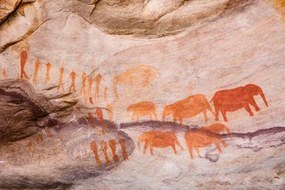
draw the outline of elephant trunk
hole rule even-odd
[[[260,94],[266,106],[268,107],[268,104],[265,96],[262,90],[261,89]]]

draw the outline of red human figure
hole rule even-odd
[[[76,92],[75,84],[76,74],[76,73],[72,70],[70,74],[71,82],[70,89],[69,87],[69,92],[74,91],[72,92]]]
[[[101,141],[101,148],[103,152],[107,165],[111,164],[110,163],[110,161],[107,151],[107,143],[105,141]]]
[[[35,65],[33,77],[33,83],[36,84],[37,82],[38,72],[41,65],[40,61],[38,58],[35,63]]]
[[[52,64],[48,63],[46,65],[46,70],[45,83],[47,83],[50,79],[50,73],[51,65]]]
[[[94,141],[93,140],[90,144],[90,149],[93,151],[95,159],[98,165],[101,166],[102,164],[102,163],[99,156],[98,151],[98,147],[96,142]]]
[[[58,88],[58,92],[61,88],[63,92],[64,90],[63,81],[64,67],[65,66],[61,66],[59,74],[59,79]]]
[[[103,115],[103,112],[101,108],[96,108],[96,114],[102,126],[102,133],[105,134],[106,130],[106,126]]]
[[[116,153],[116,147],[117,149],[116,144],[116,140],[115,139],[111,139],[110,141],[109,139],[109,146],[110,146],[112,153],[114,162],[115,161],[119,161],[118,155]]]
[[[92,77],[89,77],[88,80],[88,93],[87,94],[89,98],[91,104],[92,103],[93,104],[92,100],[91,93],[93,82],[93,81]]]
[[[102,75],[100,73],[96,76],[95,81],[96,79],[96,87],[95,96],[95,100],[99,101],[100,93],[100,86],[102,78]]]
[[[122,153],[124,160],[128,160],[128,154],[126,150],[126,143],[124,139],[120,139],[119,142],[121,146],[122,152]]]
[[[20,79],[24,79],[22,80],[26,79],[29,80],[29,78],[26,72],[25,71],[25,67],[24,69],[28,56],[27,51],[23,50],[20,54]]]
[[[81,88],[80,92],[81,96],[84,96],[85,104],[87,103],[87,98],[88,98],[86,94],[86,81],[87,77],[85,72],[83,72],[82,75],[82,81]]]

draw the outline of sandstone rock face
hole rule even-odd
[[[91,189],[278,189],[284,189],[285,181],[284,169],[285,115],[284,95],[285,89],[284,75],[285,39],[284,2],[272,0],[167,0],[61,0],[57,1],[39,0],[7,0],[0,3],[0,108],[0,189]]]

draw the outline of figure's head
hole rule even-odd
[[[171,106],[168,105],[164,107],[163,111],[162,120],[165,121],[165,117],[173,113],[172,112]]]
[[[260,87],[254,84],[247,84],[245,87],[250,96],[260,95],[262,98],[267,107],[268,107],[268,104],[263,91]]]

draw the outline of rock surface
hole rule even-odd
[[[116,189],[284,189],[285,184],[284,165],[285,107],[284,100],[285,85],[284,81],[285,37],[284,1],[272,0],[174,0],[170,1],[162,0],[62,0],[58,1],[38,0],[7,0],[0,3],[0,104],[2,109],[0,113],[0,189]],[[243,108],[232,112],[227,112],[228,123],[219,114],[219,121],[215,121],[215,114],[207,110],[208,122],[201,113],[192,118],[184,118],[181,125],[169,115],[163,123],[162,118],[164,107],[195,94],[204,94],[214,112],[215,105],[211,100],[217,91],[245,86],[247,84],[254,84],[260,86],[264,93],[268,103],[268,108],[260,95],[253,96],[259,109],[250,104],[251,114]],[[184,150],[177,147],[177,155],[171,147],[154,148],[152,157],[148,146],[145,155],[142,147],[135,146],[140,135],[153,130],[164,131],[174,131]],[[230,134],[206,134],[207,137],[195,143],[203,142],[208,145],[200,148],[201,159],[195,149],[193,161],[190,157],[184,133],[191,133],[218,122],[229,127]],[[140,111],[129,106],[139,102],[151,102],[156,106],[147,108],[157,113],[137,116]],[[216,139],[219,145],[205,143],[210,139]],[[156,140],[162,143],[171,142],[172,137],[167,140]],[[21,56],[23,52],[27,52],[27,57]],[[139,122],[133,122],[138,116]]]

